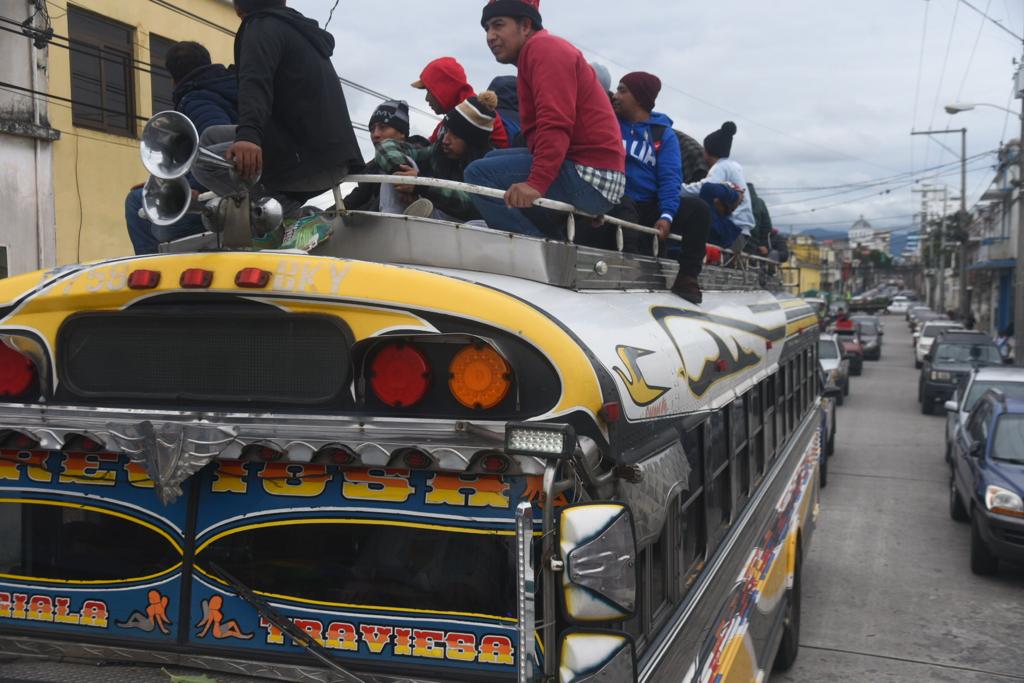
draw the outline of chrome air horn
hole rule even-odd
[[[271,198],[252,196],[252,190],[259,178],[247,182],[239,176],[233,164],[216,152],[202,146],[198,132],[191,120],[179,112],[166,111],[155,115],[147,123],[141,137],[140,151],[142,163],[152,176],[143,189],[143,205],[140,216],[159,226],[168,226],[176,223],[189,213],[201,213],[206,228],[222,237],[227,247],[240,247],[250,245],[252,236],[271,232],[281,224],[283,217],[279,202]],[[198,207],[186,176],[193,171],[199,181],[214,190],[201,196]]]

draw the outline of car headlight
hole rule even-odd
[[[940,371],[931,371],[931,379],[934,381],[952,381],[952,373],[948,372]]]
[[[986,488],[985,500],[988,510],[995,513],[1024,517],[1024,502],[1020,496],[1013,492],[998,486],[991,485]]]

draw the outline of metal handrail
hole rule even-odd
[[[399,185],[406,185],[450,189],[495,199],[504,199],[506,193],[501,190],[451,180],[416,176],[412,177],[385,175],[376,175],[354,174],[344,178],[341,182]],[[624,251],[623,230],[626,229],[645,234],[660,236],[660,232],[656,229],[609,216],[598,216],[579,210],[571,204],[541,197],[534,202],[535,207],[548,209],[568,214],[567,236],[570,243],[575,243],[575,214],[591,218],[602,218],[604,222],[617,227],[616,240],[617,251]],[[748,254],[742,254],[743,259],[771,266],[780,266],[778,262],[759,256]],[[671,233],[667,239],[671,241],[682,242],[681,236]],[[722,248],[722,253],[736,258],[738,255],[730,249]],[[344,212],[344,207],[340,200],[340,195],[336,193],[339,209]],[[659,242],[655,241],[655,257]]]

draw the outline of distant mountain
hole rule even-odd
[[[848,239],[848,232],[845,230],[831,230],[823,228],[811,228],[800,232],[799,234],[812,237],[819,241],[838,240],[843,240]]]

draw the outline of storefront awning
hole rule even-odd
[[[973,264],[967,267],[971,271],[984,270],[1013,269],[1016,265],[1016,259],[995,259]]]

